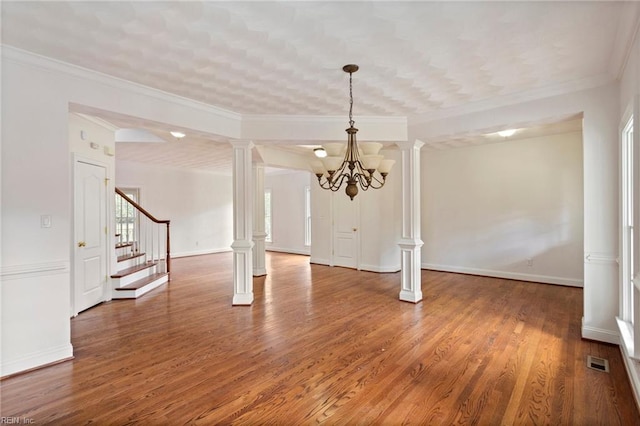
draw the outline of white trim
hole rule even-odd
[[[240,121],[242,117],[240,114],[198,101],[153,88],[75,65],[33,53],[7,45],[3,45],[2,49],[3,60],[8,60],[20,64],[28,65],[49,71],[54,71],[85,79],[114,88],[120,89],[166,101],[202,111],[206,113],[225,118]]]
[[[172,260],[177,258],[195,256],[203,255],[221,253],[230,252],[233,250],[230,248],[219,248],[215,249],[208,249],[204,250],[188,251],[176,253],[170,253]]]
[[[589,263],[594,264],[592,263],[603,264],[617,264],[619,261],[617,256],[615,255],[604,253],[597,253],[585,253],[585,263]]]
[[[287,248],[281,247],[267,246],[265,251],[269,251],[286,253],[302,255],[310,256],[310,250],[303,250]]]
[[[382,267],[378,265],[361,264],[360,266],[360,270],[378,273],[396,273],[401,271],[401,265]]]
[[[42,351],[30,353],[14,361],[4,362],[0,365],[0,377],[5,377],[17,373],[73,358],[73,347],[71,343],[57,347]]]
[[[584,326],[584,316],[582,319],[582,330],[581,332],[582,338],[601,342],[610,343],[616,345],[620,345],[620,339],[619,335],[615,331],[588,326]]]
[[[625,9],[621,16],[623,17],[618,21],[618,28],[609,65],[610,72],[617,80],[621,80],[632,52],[635,39],[640,28],[640,8],[636,2],[629,2],[624,5]]]
[[[3,280],[24,279],[41,276],[65,274],[70,272],[70,261],[56,261],[54,262],[35,263],[29,264],[4,266],[0,267],[0,276]]]
[[[308,123],[333,124],[338,122],[342,125],[345,121],[345,116],[325,116],[303,115],[288,115],[266,114],[247,114],[242,116],[242,120],[244,124],[259,123],[271,123],[275,121],[281,121],[293,123]],[[407,117],[403,116],[358,116],[357,119],[359,124],[373,124],[377,123],[392,124],[407,124]]]
[[[619,332],[620,346],[624,347],[627,354],[630,358],[640,362],[640,359],[634,357],[634,329],[632,324],[616,316],[616,320]]]
[[[574,80],[570,82],[551,85],[522,92],[502,96],[489,101],[483,100],[467,103],[459,107],[453,107],[422,114],[420,120],[412,120],[409,125],[410,134],[412,127],[425,124],[434,121],[463,116],[480,112],[485,112],[496,109],[552,97],[564,95],[604,86],[614,82],[614,77],[607,73],[604,73],[597,76]]]
[[[422,269],[467,274],[509,279],[521,281],[535,282],[548,284],[552,284],[576,287],[583,287],[583,280],[575,278],[556,277],[554,276],[529,274],[513,272],[456,266],[426,263],[422,263]]]
[[[315,264],[329,266],[333,266],[330,262],[330,260],[329,259],[319,258],[311,256],[310,258],[310,262],[311,264]]]

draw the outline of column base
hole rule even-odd
[[[253,276],[255,277],[266,276],[267,274],[267,273],[266,269],[256,269],[254,266],[253,272]]]
[[[402,290],[399,295],[399,299],[406,302],[417,303],[422,301],[423,296],[421,291],[419,292],[413,292]]]
[[[252,305],[252,303],[254,299],[253,293],[245,293],[243,294],[237,294],[233,296],[232,306],[243,306]]]

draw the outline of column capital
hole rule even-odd
[[[252,149],[255,145],[252,140],[230,140],[229,143],[235,148],[245,148]]]

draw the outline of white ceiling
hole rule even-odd
[[[361,70],[354,75],[354,115],[407,116],[410,123],[460,111],[470,104],[488,107],[504,104],[504,99],[529,100],[541,95],[594,86],[617,78],[625,58],[616,46],[625,46],[627,34],[620,32],[625,5],[617,1],[597,2],[388,2],[352,1],[330,2],[307,1],[217,2],[18,2],[2,1],[2,43],[206,103],[241,114],[346,115],[348,111],[348,77],[340,68],[347,63],[357,63]],[[450,141],[427,141],[432,148],[481,143],[483,135],[457,135]],[[117,157],[133,159],[148,147],[117,146]],[[191,134],[181,146],[197,152],[208,143]],[[183,157],[169,148],[162,158],[176,155],[187,163],[190,155],[186,150]],[[220,155],[228,155],[229,149],[218,142]],[[155,131],[166,132],[158,122]],[[138,123],[148,129],[154,124]]]

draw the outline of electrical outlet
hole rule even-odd
[[[528,267],[532,267],[533,265],[533,259],[531,258],[527,258],[526,261]]]

